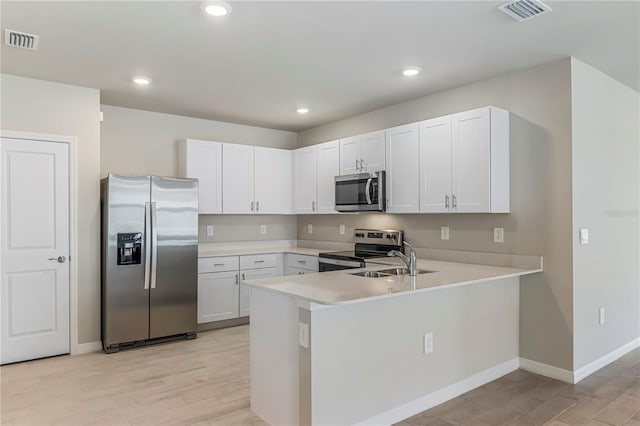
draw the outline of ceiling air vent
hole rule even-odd
[[[532,18],[551,11],[551,8],[540,1],[536,0],[516,0],[500,6],[497,8],[514,19],[520,22],[528,20]]]
[[[32,50],[36,50],[38,45],[39,37],[40,36],[36,35],[5,29],[5,43],[6,45],[24,49]]]

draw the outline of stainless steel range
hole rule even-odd
[[[387,253],[393,250],[404,252],[403,244],[404,238],[403,231],[399,230],[386,230],[354,229],[354,236],[355,246],[353,251],[327,252],[319,253],[319,271],[323,272],[348,269],[361,268],[366,266],[367,261],[376,258],[387,257]]]

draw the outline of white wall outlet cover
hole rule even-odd
[[[344,224],[340,224],[339,227],[339,234],[341,235],[345,235],[345,226]]]
[[[589,242],[589,230],[585,228],[581,229],[580,230],[580,244],[588,244]]]
[[[449,240],[449,235],[450,235],[448,226],[442,226],[440,230],[441,232],[441,240]]]
[[[312,224],[308,224],[307,227],[307,232],[308,234],[312,234],[313,232],[313,226]]]
[[[260,231],[261,235],[266,235],[267,233],[267,225],[263,225],[265,224],[261,225],[260,226]]]
[[[207,225],[206,228],[206,232],[207,236],[214,236],[214,226],[212,225]]]
[[[493,228],[494,236],[494,242],[497,243],[503,243],[504,241],[504,228]]]
[[[305,323],[301,322],[299,322],[299,345],[305,348],[309,348],[309,325]]]
[[[434,333],[425,333],[424,338],[424,352],[425,354],[432,353],[434,349],[433,334]]]

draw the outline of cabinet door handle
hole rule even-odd
[[[312,201],[312,211],[316,212],[315,211],[316,209],[316,205],[315,201]]]
[[[254,263],[263,263],[266,261],[262,260],[255,260]]]
[[[445,208],[449,209],[449,197],[446,193],[445,196]]]
[[[297,262],[302,264],[306,264],[306,261],[304,260],[297,260]]]
[[[455,195],[452,195],[452,206],[453,208],[457,208],[457,199]]]
[[[245,279],[245,275],[243,272],[242,277],[243,282]]]
[[[235,277],[235,284],[237,285],[239,284],[238,280],[239,278],[238,274],[236,274]]]
[[[254,211],[254,201],[251,201],[251,211]]]
[[[222,263],[216,263],[215,262],[214,267],[224,266],[226,264]]]
[[[359,171],[359,160],[357,159],[355,160],[356,166],[356,171]]]
[[[360,171],[365,171],[365,163],[363,159],[361,157],[360,162]]]
[[[259,211],[259,201],[257,201],[256,204],[256,211]]]

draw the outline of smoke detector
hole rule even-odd
[[[5,29],[5,44],[9,46],[30,50],[37,50],[38,43],[39,39],[39,35],[30,34],[13,30]]]
[[[517,0],[505,4],[498,7],[498,9],[519,22],[523,22],[540,15],[552,11],[550,7],[538,0]]]

